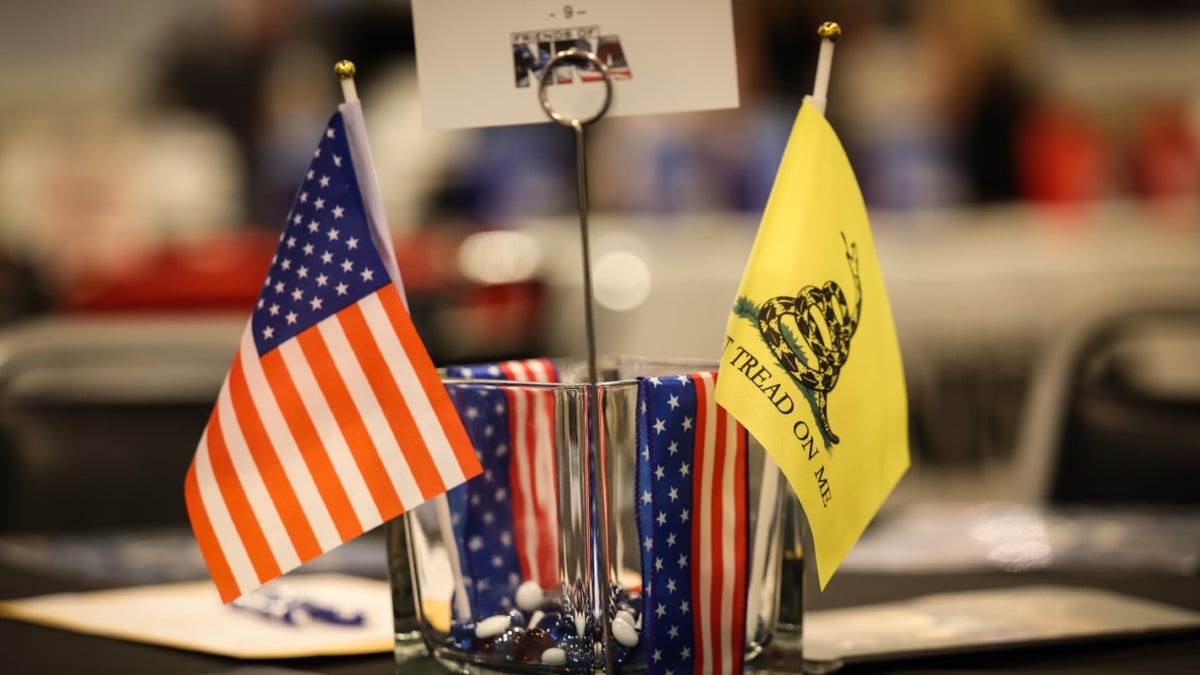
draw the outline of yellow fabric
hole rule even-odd
[[[811,528],[820,585],[824,587],[909,465],[904,377],[898,343],[863,200],[845,152],[827,120],[807,102],[801,107],[779,169],[728,324],[715,397],[767,448],[798,495]]]

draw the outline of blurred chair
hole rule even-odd
[[[1188,280],[1172,287],[1133,288],[1108,298],[1063,328],[1044,357],[1035,366],[1017,450],[1017,478],[1027,499],[1052,503],[1200,504],[1200,281]]]
[[[245,318],[144,316],[136,317],[103,316],[51,317],[5,327],[0,338],[0,531],[77,530],[183,524],[187,522],[183,496],[184,476],[238,342]]]

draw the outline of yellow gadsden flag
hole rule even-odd
[[[843,147],[823,115],[809,102],[799,112],[773,186],[728,324],[715,398],[758,439],[780,467],[801,501],[811,529],[820,584],[823,588],[909,465],[904,377],[898,343],[862,197]]]

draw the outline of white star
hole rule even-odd
[[[314,247],[310,242],[304,246],[302,250],[307,255],[312,255],[314,251]]]
[[[311,169],[307,172],[306,176],[306,180],[310,180],[315,177],[315,172]]]
[[[669,637],[673,639],[678,638],[679,630],[677,625],[672,625],[668,632]]]
[[[306,266],[302,266],[297,270],[297,274],[299,278],[307,278],[308,274],[308,269]]]
[[[660,378],[656,377],[650,377],[649,380],[653,386],[658,387],[661,383],[661,382]]]
[[[323,198],[319,198],[314,201],[314,207],[318,210],[323,210],[325,201]]]
[[[496,554],[492,559],[492,566],[498,568],[503,566],[504,562],[502,557]]]
[[[687,476],[689,473],[689,463],[685,462],[681,464],[680,469],[679,469],[681,476]]]
[[[690,382],[688,375],[681,374],[675,377],[680,381],[681,384],[688,385]]]
[[[369,282],[373,280],[373,271],[369,269],[365,269],[360,273],[362,277],[364,282]]]
[[[656,663],[660,661],[662,657],[661,650],[657,649],[652,653],[652,660]]]
[[[349,249],[356,249],[358,244],[357,238],[353,237],[347,240],[347,245]]]
[[[659,618],[665,616],[666,610],[665,605],[659,603],[655,609],[655,613]]]
[[[289,325],[295,324],[297,321],[297,316],[295,312],[290,312],[285,316],[286,320]]]
[[[278,304],[272,304],[268,310],[272,316],[277,316],[279,312],[280,308]]]
[[[684,508],[682,511],[680,517],[681,522],[687,522],[689,519],[689,509]]]
[[[263,338],[268,340],[273,338],[273,334],[274,330],[272,327],[268,326],[262,332]]]
[[[353,263],[350,259],[345,259],[341,266],[344,272],[350,272],[353,268]]]
[[[331,263],[333,258],[333,254],[329,251],[325,251],[321,256],[322,262],[326,264]]]
[[[344,283],[340,283],[335,287],[338,295],[346,295],[348,286]]]
[[[319,229],[319,224],[317,220],[312,220],[308,225],[308,229],[310,233],[316,233]]]
[[[691,654],[691,648],[688,646],[684,646],[681,651],[681,658],[686,659],[690,658]]]
[[[265,304],[265,300],[260,297],[256,304],[257,309],[262,309]]]
[[[290,259],[284,259],[281,264],[281,268],[286,271],[290,269],[291,265],[291,263]]]
[[[668,579],[667,588],[668,592],[671,593],[675,592],[676,588],[676,584],[674,579]]]
[[[648,491],[644,491],[641,498],[643,504],[647,504],[651,503],[652,499],[652,494]]]
[[[286,246],[289,248],[294,248],[296,244],[296,238],[294,236],[287,238]]]
[[[469,550],[473,551],[477,551],[484,547],[484,543],[481,537],[477,535],[471,537],[468,542],[468,546]]]
[[[676,409],[679,405],[679,399],[675,394],[670,395],[668,400],[668,404],[672,409]]]
[[[674,532],[668,535],[667,541],[668,547],[673,547],[676,542],[676,536]]]
[[[643,545],[648,552],[653,546],[651,537],[647,536],[644,540]]]
[[[293,300],[298,301],[302,300],[303,296],[303,291],[298,287],[293,290],[292,295]]]
[[[278,293],[282,293],[284,289],[284,283],[282,282],[277,282],[274,287],[275,292]]]
[[[687,559],[686,554],[681,554],[677,562],[680,568],[687,568]]]
[[[657,571],[662,570],[663,562],[661,558],[656,557],[654,563],[654,569]]]
[[[335,164],[335,166],[340,167],[341,165],[342,159],[343,158],[336,154],[333,155],[333,160]]]
[[[299,201],[303,203],[307,201],[308,197],[308,193],[306,192],[302,192],[299,196]]]
[[[324,188],[329,186],[330,179],[327,175],[323,175],[319,181],[321,187]]]
[[[319,297],[315,297],[310,301],[310,305],[314,311],[322,309],[323,300]]]
[[[335,206],[332,211],[334,219],[338,219],[343,218],[344,208],[340,206]]]
[[[317,284],[319,287],[323,287],[327,285],[328,277],[324,274],[320,274],[316,279]]]
[[[339,229],[333,228],[327,234],[330,241],[337,240],[340,234]]]
[[[668,496],[672,502],[676,501],[678,498],[678,491],[676,487],[671,487],[669,491]]]
[[[691,417],[685,417],[682,424],[684,430],[690,430],[692,427],[692,423],[693,421]]]
[[[665,476],[665,471],[662,465],[658,465],[655,470],[655,477],[658,479],[663,479]]]
[[[680,610],[682,613],[687,614],[689,611],[689,604],[687,600],[683,600],[681,603]]]
[[[664,420],[655,418],[656,420],[653,426],[656,432],[660,434],[665,431],[665,424]]]
[[[292,219],[294,224],[300,224],[302,221],[302,217],[298,214],[296,214]]]
[[[320,157],[321,153],[321,151],[319,147],[315,150],[314,149],[313,158]]]
[[[335,132],[332,126],[326,129],[326,137],[331,139],[335,137]]]
[[[669,454],[672,456],[678,452],[678,445],[676,441],[672,441],[668,447]]]
[[[665,511],[660,511],[658,517],[656,519],[659,525],[665,525],[667,518]]]

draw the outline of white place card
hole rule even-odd
[[[561,0],[413,0],[413,11],[417,65],[424,123],[427,130],[532,123],[549,121],[538,100],[539,75],[556,52],[575,46],[593,52],[608,67],[614,89],[608,115],[636,115],[737,107],[738,101],[731,0],[608,0],[567,5]],[[552,106],[569,116],[587,117],[600,108],[605,92],[598,68],[556,64],[548,93]]]

